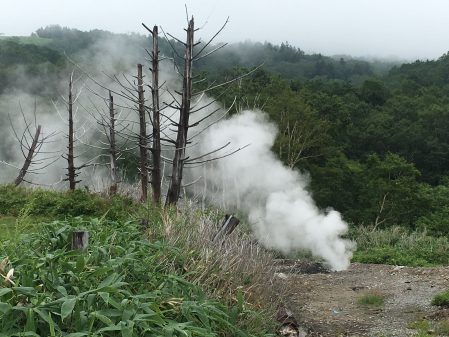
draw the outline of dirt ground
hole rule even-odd
[[[388,337],[392,336],[403,337],[416,335],[417,331],[410,328],[410,324],[421,319],[431,320],[448,316],[447,311],[431,305],[433,295],[449,289],[449,267],[429,268],[419,268],[353,263],[348,270],[340,272],[327,272],[318,266],[291,265],[280,268],[278,275],[282,282],[287,282],[289,286],[295,289],[290,305],[296,317],[307,332],[307,336],[353,336]],[[365,306],[358,303],[359,298],[367,294],[376,294],[384,297],[384,304],[378,307]]]

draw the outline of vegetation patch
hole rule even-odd
[[[384,297],[382,294],[375,292],[370,292],[362,295],[358,298],[357,303],[362,306],[373,308],[379,308],[383,306],[384,304]]]
[[[432,305],[440,306],[449,307],[449,290],[445,291],[445,292],[435,295],[432,301]]]
[[[12,241],[0,247],[1,274],[11,276],[0,282],[0,331],[3,335],[52,336],[230,336],[266,335],[259,325],[257,332],[247,328],[243,329],[241,323],[252,312],[241,300],[232,305],[209,299],[200,287],[187,280],[185,266],[189,253],[159,241],[151,242],[142,239],[142,232],[138,225],[131,222],[117,222],[105,220],[75,218],[69,221],[58,221],[40,224],[38,231],[21,236],[18,241]],[[81,228],[91,233],[89,248],[87,252],[70,251],[69,244],[72,231]]]
[[[95,217],[101,217],[106,214],[106,218],[112,220],[119,220],[129,218],[129,214],[136,211],[139,207],[131,198],[119,195],[108,197],[93,193],[83,189],[78,189],[74,191],[61,192],[43,189],[28,189],[11,185],[2,185],[0,188],[0,215],[17,216],[25,214],[29,216],[52,220],[79,216],[79,215]]]
[[[354,254],[352,262],[415,266],[430,266],[445,265],[449,264],[449,241],[447,237],[436,237],[429,235],[426,231],[422,230],[412,231],[402,227],[394,227],[378,230],[374,230],[365,227],[351,228],[350,236],[357,244],[357,249]]]
[[[10,238],[13,235],[15,222],[16,222],[16,218],[14,217],[6,216],[8,217],[1,217],[0,215],[0,233],[1,233],[0,237],[0,241],[6,240]]]
[[[424,319],[413,322],[409,326],[410,329],[418,330],[416,336],[420,337],[441,336],[449,336],[449,322],[447,319],[443,320],[435,321]]]

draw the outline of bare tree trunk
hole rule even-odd
[[[15,180],[15,186],[18,186],[23,180],[32,162],[36,149],[41,131],[41,125],[38,125],[34,136],[32,142],[31,146],[29,150],[23,166],[20,171],[18,176]]]
[[[172,174],[169,189],[167,195],[166,204],[176,204],[179,198],[180,194],[184,166],[187,141],[187,136],[189,125],[189,120],[192,91],[192,70],[193,58],[194,36],[194,23],[193,18],[189,22],[187,33],[187,39],[184,59],[185,63],[183,81],[182,101],[181,103],[179,121],[175,146],[176,146],[172,169]]]
[[[158,35],[158,26],[154,26],[153,31],[152,73],[152,90],[153,112],[153,134],[152,157],[152,165],[153,163],[151,183],[153,192],[153,200],[155,204],[159,204],[161,197],[161,151],[160,128],[160,114],[159,91],[159,58]]]
[[[139,137],[140,161],[140,166],[141,182],[142,188],[141,201],[146,201],[148,193],[148,158],[147,135],[146,129],[145,108],[144,89],[143,85],[143,81],[142,64],[138,64],[138,74],[137,78],[138,84],[138,98],[139,102],[138,106],[140,130]]]
[[[108,192],[112,195],[116,194],[118,187],[117,159],[116,135],[115,134],[115,121],[116,123],[114,108],[114,104],[113,97],[111,91],[109,91],[109,132],[110,154],[110,170],[112,183]]]
[[[69,184],[69,190],[75,190],[77,181],[76,180],[76,169],[74,163],[74,133],[73,110],[73,99],[72,95],[73,87],[72,89],[73,83],[73,72],[70,77],[69,86],[68,110],[69,116],[68,123],[69,121],[69,125],[68,142],[69,140],[68,149],[68,153],[67,157],[68,163],[68,175],[67,173]]]

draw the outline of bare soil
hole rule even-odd
[[[289,266],[284,263],[279,268],[279,279],[295,290],[290,306],[296,317],[301,323],[308,336],[353,336],[388,337],[392,336],[403,337],[416,335],[417,331],[410,328],[410,324],[420,319],[435,320],[447,319],[448,314],[447,310],[432,306],[431,302],[434,295],[449,289],[449,267],[427,268],[419,268],[353,263],[348,270],[340,272],[329,272],[315,264],[309,265],[296,262]],[[384,298],[384,304],[379,306],[362,305],[357,301],[363,296],[368,294],[375,294]]]

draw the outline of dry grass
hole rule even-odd
[[[181,247],[185,253],[184,268],[190,281],[201,286],[212,296],[228,302],[242,302],[252,308],[262,309],[266,314],[273,315],[280,302],[288,305],[290,293],[284,282],[275,276],[275,267],[273,253],[268,251],[258,244],[251,235],[244,231],[245,224],[240,224],[233,233],[221,240],[212,241],[218,230],[224,215],[217,211],[202,211],[194,203],[187,203],[178,211],[162,211],[163,234],[166,240],[173,246]]]

